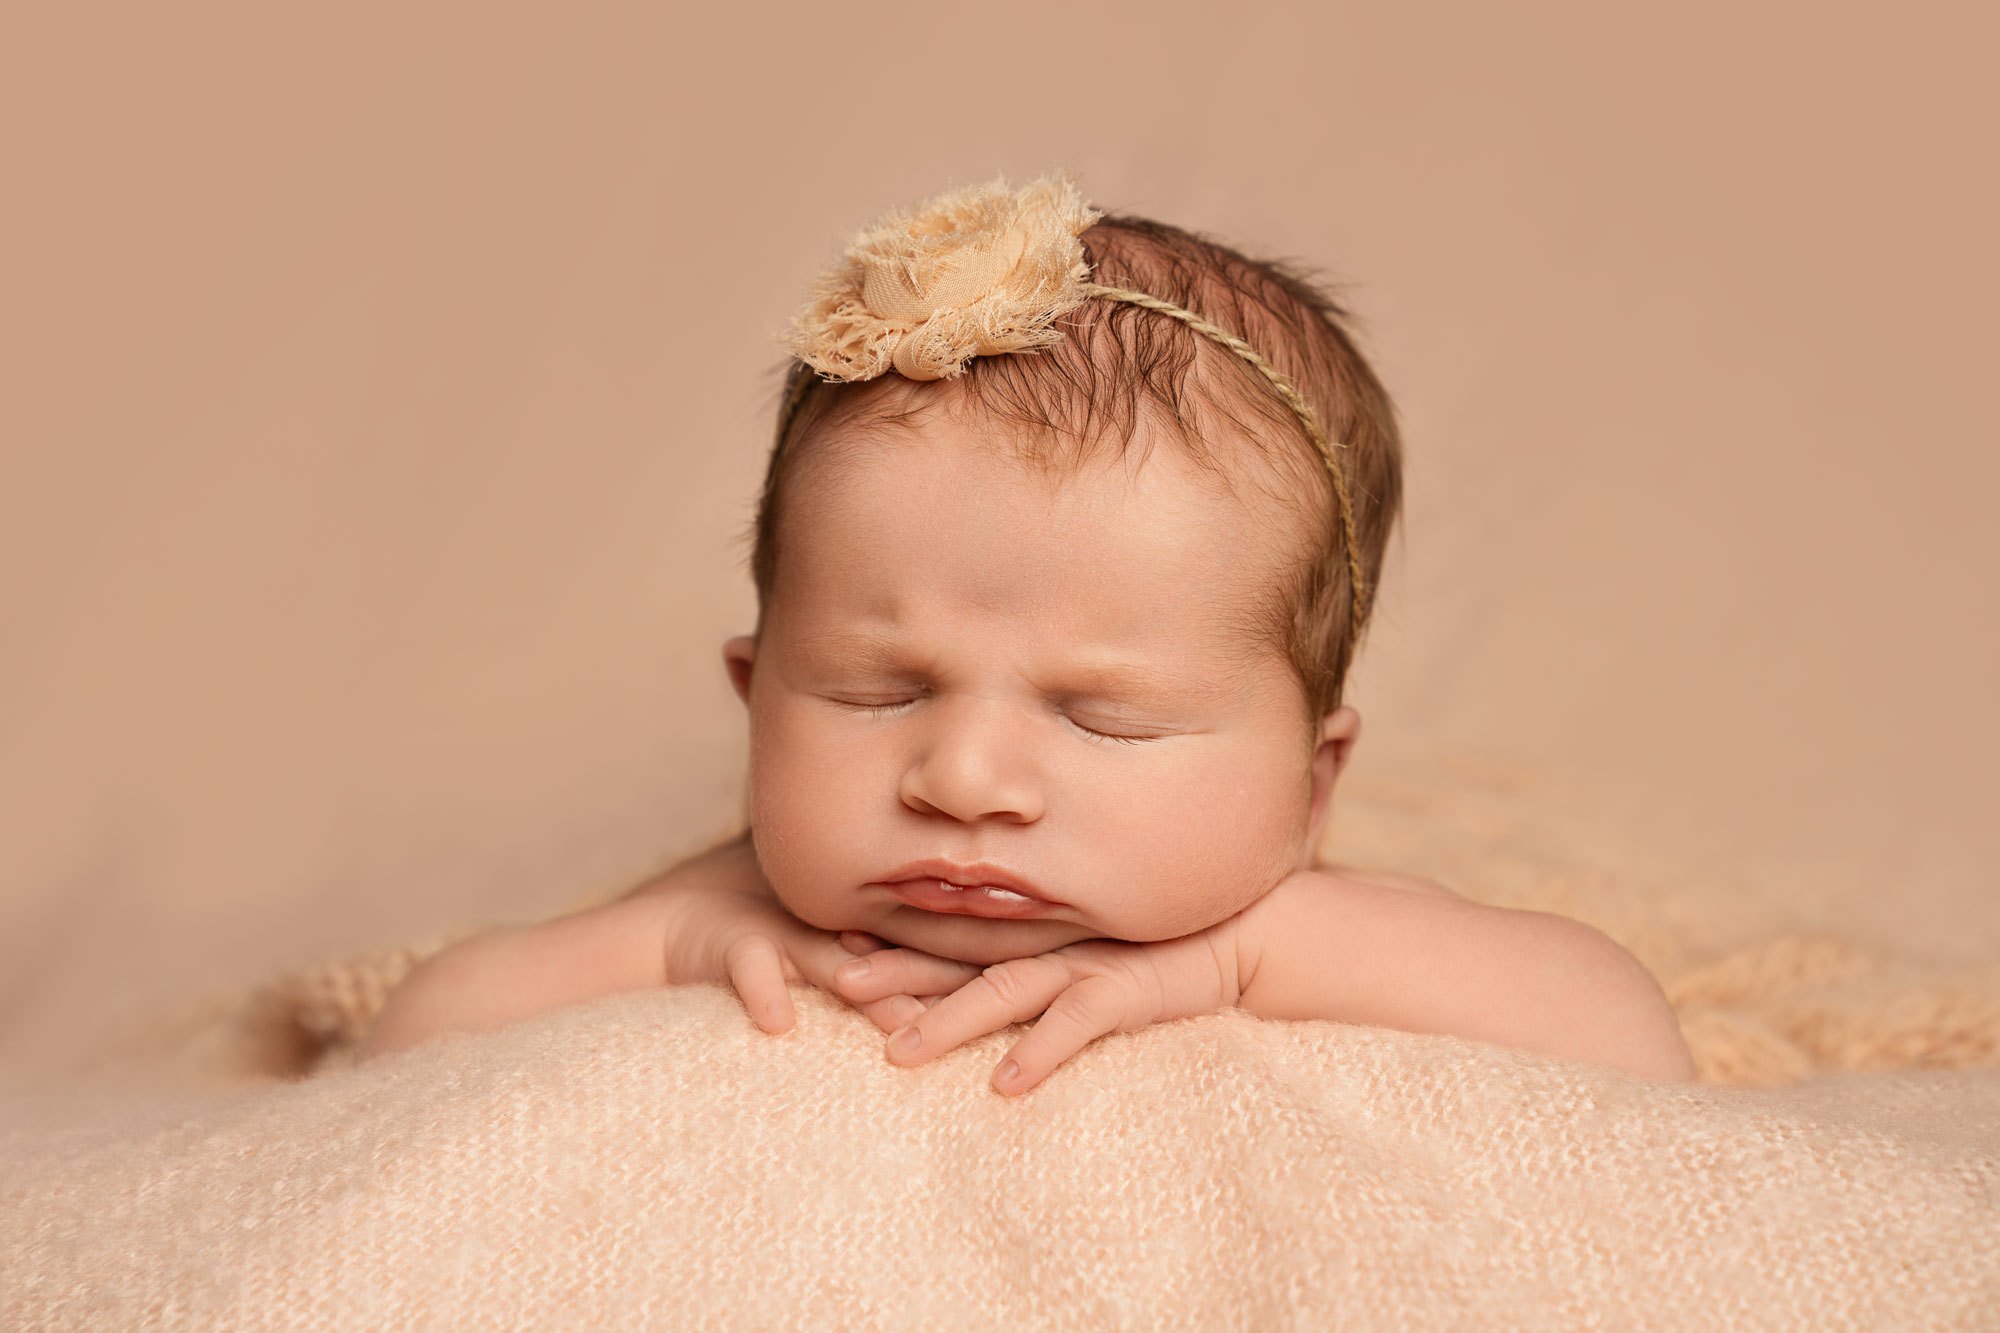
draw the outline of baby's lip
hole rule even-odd
[[[878,883],[890,886],[909,881],[936,880],[962,888],[992,888],[1023,896],[1046,906],[1061,906],[1060,901],[1039,889],[1032,882],[1001,867],[983,862],[965,864],[937,858],[907,864],[882,876]]]

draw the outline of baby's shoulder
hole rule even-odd
[[[1322,872],[1370,886],[1403,890],[1433,896],[1464,901],[1463,896],[1432,880],[1399,872],[1360,868],[1330,863],[1322,863],[1316,867]]]

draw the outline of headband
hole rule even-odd
[[[855,236],[840,261],[816,280],[810,303],[795,316],[787,347],[796,360],[830,381],[861,381],[892,372],[916,382],[956,378],[973,357],[1032,351],[1062,341],[1054,322],[1090,298],[1126,303],[1167,315],[1225,348],[1258,372],[1292,409],[1332,479],[1351,590],[1350,621],[1356,643],[1367,615],[1368,589],[1360,567],[1348,489],[1335,450],[1347,447],[1329,440],[1310,404],[1292,381],[1242,338],[1185,308],[1137,290],[1092,283],[1079,235],[1103,216],[1087,206],[1070,178],[1050,175],[1013,190],[1001,180],[940,195],[909,215],[893,211]],[[798,373],[780,410],[777,437],[781,442],[813,378]]]

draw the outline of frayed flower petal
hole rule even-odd
[[[1086,300],[1082,286],[1089,273],[1079,236],[1102,215],[1088,207],[1068,176],[1048,176],[1013,190],[1002,180],[941,195],[911,214],[892,213],[858,234],[840,261],[814,285],[811,302],[794,318],[789,351],[828,379],[863,380],[893,371],[915,381],[956,377],[973,357],[1027,351],[1060,340],[1054,321]]]

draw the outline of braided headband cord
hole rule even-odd
[[[1371,591],[1361,569],[1349,492],[1335,450],[1347,446],[1330,441],[1311,406],[1291,380],[1241,338],[1182,307],[1137,290],[1085,282],[1075,288],[1081,295],[1131,304],[1172,317],[1237,355],[1266,379],[1296,415],[1332,479],[1350,585],[1350,621],[1352,641],[1358,645],[1371,603]],[[776,438],[781,444],[815,376],[795,373],[778,416]]]
[[[1369,589],[1361,568],[1351,505],[1345,478],[1334,449],[1347,447],[1330,441],[1308,401],[1289,379],[1243,339],[1181,307],[1140,291],[1085,282],[1078,289],[1089,296],[1132,304],[1172,317],[1231,351],[1259,372],[1294,411],[1332,479],[1344,553],[1350,579],[1350,623],[1353,642],[1358,644],[1369,609]]]

